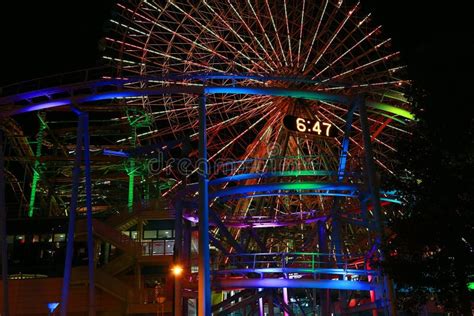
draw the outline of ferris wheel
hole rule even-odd
[[[161,1],[143,0],[118,2],[115,15],[110,21],[110,34],[106,37],[107,47],[103,57],[115,66],[118,78],[147,77],[145,81],[136,80],[128,87],[140,89],[176,85],[186,87],[199,86],[244,87],[288,90],[286,94],[270,95],[230,91],[207,95],[207,128],[209,161],[219,167],[211,168],[210,177],[232,196],[219,203],[221,219],[235,236],[239,235],[242,227],[272,227],[276,220],[289,228],[287,236],[276,241],[269,237],[269,246],[278,251],[302,249],[304,242],[287,243],[295,233],[304,236],[303,224],[329,215],[334,196],[292,194],[279,189],[277,198],[262,194],[241,199],[217,179],[223,174],[222,166],[231,166],[231,175],[264,172],[304,172],[298,176],[317,176],[325,182],[337,176],[343,148],[347,163],[345,176],[348,183],[357,183],[358,172],[362,171],[363,134],[356,110],[352,117],[351,101],[344,104],[336,100],[305,97],[300,91],[318,94],[336,95],[349,101],[361,94],[367,101],[367,119],[375,162],[381,174],[395,172],[386,155],[395,149],[392,144],[397,135],[405,132],[405,126],[412,118],[403,91],[410,82],[404,78],[404,68],[399,59],[399,52],[392,50],[390,39],[382,34],[380,26],[372,25],[370,14],[364,13],[359,2],[322,0],[240,1]],[[129,99],[126,105],[142,108],[153,123],[137,136],[141,142],[185,138],[196,144],[198,139],[198,113],[199,97],[191,94],[179,94]],[[359,207],[348,199],[343,208],[348,212]],[[262,179],[246,179],[245,185],[260,184]],[[177,189],[183,181],[179,179],[164,196]],[[350,238],[357,244],[357,232]],[[192,177],[195,169],[185,176]],[[350,125],[350,133],[345,132]]]

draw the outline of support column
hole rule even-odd
[[[211,301],[210,278],[210,263],[209,240],[209,212],[208,189],[208,172],[206,118],[206,95],[200,95],[199,114],[199,195],[199,242],[198,246],[199,250],[198,265],[199,270],[198,273],[199,280],[198,285],[198,316],[211,316]]]
[[[82,118],[83,127],[84,147],[85,176],[86,205],[87,228],[88,236],[87,242],[88,246],[88,264],[89,286],[89,316],[95,316],[96,313],[95,308],[95,284],[94,280],[95,258],[93,235],[92,216],[92,203],[91,180],[90,153],[90,141],[88,127],[89,118],[88,113],[81,113],[80,117]]]
[[[127,204],[129,213],[133,212],[134,194],[134,183],[136,172],[136,162],[134,157],[129,157],[129,168],[127,172],[129,178],[128,197],[128,202]],[[136,147],[137,133],[137,128],[134,122],[131,124],[132,130],[132,140],[131,138],[132,147],[134,148]]]
[[[9,316],[8,286],[8,259],[7,255],[8,251],[8,247],[6,227],[6,219],[7,215],[5,199],[5,185],[4,162],[4,138],[3,132],[0,128],[0,236],[2,264],[2,280],[3,302],[2,315]]]
[[[182,256],[182,230],[183,226],[182,221],[182,205],[181,201],[178,201],[175,206],[175,229],[174,262],[175,265],[183,267],[183,272],[185,273],[188,272],[184,270]],[[174,284],[175,284],[174,291],[174,316],[181,316],[183,313],[183,304],[182,289],[181,285],[182,285],[181,278],[184,276],[175,275]]]
[[[32,217],[34,214],[34,209],[36,193],[37,186],[40,176],[39,169],[41,164],[38,159],[41,155],[41,151],[43,139],[44,131],[46,128],[46,124],[44,121],[44,117],[38,115],[40,122],[40,128],[38,133],[37,140],[35,156],[36,159],[34,164],[33,173],[33,177],[31,187],[30,200],[29,202],[28,217]]]
[[[364,155],[366,171],[371,199],[372,201],[375,226],[378,242],[382,241],[381,240],[382,230],[382,221],[380,201],[379,192],[379,186],[376,180],[376,171],[375,166],[373,160],[373,154],[370,133],[367,116],[365,101],[360,95],[356,100],[358,104],[359,108],[360,120],[362,132],[364,148]]]
[[[260,297],[258,301],[259,303],[259,316],[264,316],[264,297],[262,297],[264,296]],[[263,291],[263,288],[259,288],[258,290],[259,292]]]
[[[183,239],[183,250],[182,254],[183,262],[183,269],[186,273],[190,273],[191,271],[191,247],[192,231],[191,222],[187,220],[184,220]]]
[[[74,248],[74,239],[75,221],[77,205],[78,191],[79,179],[81,170],[80,166],[82,153],[82,138],[83,124],[81,116],[79,116],[77,131],[76,141],[75,158],[72,176],[72,182],[71,199],[69,213],[69,218],[67,238],[67,243],[65,263],[62,290],[60,309],[60,316],[67,316],[67,312],[69,297],[69,290],[71,271]]]
[[[283,293],[283,301],[287,306],[289,309],[290,307],[289,303],[288,288],[284,288],[282,289]],[[284,316],[289,316],[289,313],[285,311],[284,312]],[[287,275],[285,275],[285,278],[287,278]]]
[[[270,316],[274,316],[274,310],[273,293],[273,289],[271,293],[267,298],[268,310],[268,315]]]
[[[383,232],[382,221],[383,223],[379,192],[380,191],[378,182],[376,178],[376,168],[374,162],[371,138],[366,109],[365,100],[362,96],[357,96],[356,101],[359,107],[360,121],[362,132],[364,148],[365,167],[369,188],[369,193],[372,201],[376,236],[376,244],[381,244]],[[384,304],[387,315],[395,315],[396,313],[391,295],[392,291],[387,288],[388,280],[387,276],[383,276],[383,299],[385,300]],[[380,257],[383,261],[383,252]]]
[[[319,252],[323,254],[322,260],[320,260],[325,265],[321,268],[328,268],[327,263],[329,258],[328,253],[329,253],[328,248],[328,244],[326,226],[326,221],[317,221],[318,229],[318,234]],[[320,305],[321,315],[329,315],[330,297],[330,289],[322,289],[318,292],[320,292]],[[321,278],[325,278],[325,276],[321,276]]]
[[[144,291],[143,292],[142,284],[141,265],[141,264],[137,262],[135,266],[136,288],[138,292],[138,302],[139,304],[148,303],[148,293]],[[154,296],[152,302],[154,302],[156,298]]]

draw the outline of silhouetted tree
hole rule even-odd
[[[396,163],[396,174],[392,179],[387,179],[385,184],[398,191],[403,202],[403,212],[395,212],[387,216],[387,233],[383,246],[386,258],[382,268],[395,280],[398,302],[404,310],[415,310],[431,299],[442,305],[448,310],[464,315],[471,315],[471,303],[473,296],[467,287],[468,279],[474,272],[474,121],[468,100],[463,93],[454,94],[459,87],[456,81],[441,87],[430,86],[430,91],[416,89],[410,92],[417,120],[409,129],[411,133],[399,139],[397,150],[393,157]]]

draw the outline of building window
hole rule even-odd
[[[41,235],[40,236],[40,241],[43,242],[52,242],[53,240],[52,236],[53,237],[51,234],[43,234]]]
[[[64,234],[54,234],[54,241],[57,242],[64,242],[66,239],[66,235]]]
[[[144,239],[153,239],[157,238],[157,231],[155,230],[145,230],[144,233]]]
[[[165,239],[171,239],[173,236],[173,230],[159,230],[158,233],[158,238]]]
[[[165,243],[165,255],[172,255],[174,252],[174,240],[166,240]]]

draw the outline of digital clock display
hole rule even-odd
[[[289,115],[284,117],[283,122],[284,125],[288,130],[300,133],[309,135],[313,135],[327,137],[333,137],[337,136],[337,130],[331,123],[322,121]]]

